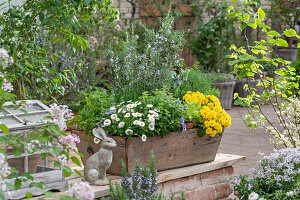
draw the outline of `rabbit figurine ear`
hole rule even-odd
[[[107,137],[104,130],[100,127],[96,128],[94,128],[93,131],[92,130],[94,136],[99,139],[102,140],[106,139]]]

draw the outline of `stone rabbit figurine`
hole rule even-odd
[[[88,158],[84,167],[84,173],[85,181],[89,182],[92,185],[107,185],[108,181],[106,177],[106,171],[110,166],[112,162],[113,155],[112,148],[116,147],[117,145],[115,141],[111,138],[107,137],[105,131],[100,127],[96,128],[94,128],[92,132],[95,137],[101,140],[101,147],[99,151]]]

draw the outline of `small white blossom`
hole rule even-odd
[[[106,119],[104,122],[104,126],[109,126],[111,124],[111,120],[110,119]]]
[[[133,132],[133,130],[129,129],[128,128],[125,132],[126,135],[131,135]]]
[[[252,191],[248,197],[248,200],[256,200],[260,197],[259,196],[257,193],[253,192]]]
[[[142,142],[146,142],[147,138],[147,137],[144,133],[142,136]]]
[[[122,128],[126,125],[125,124],[124,122],[120,122],[118,125],[118,128]]]

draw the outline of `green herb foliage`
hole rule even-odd
[[[174,82],[174,86],[173,92],[175,97],[181,99],[182,101],[182,97],[189,91],[194,91],[194,92],[198,91],[206,95],[213,95],[218,96],[220,95],[219,91],[211,86],[212,81],[213,83],[212,77],[211,77],[197,69],[188,69],[181,71],[181,72],[178,77]]]
[[[79,111],[77,116],[74,116],[73,120],[74,122],[77,126],[77,128],[84,130],[84,134],[91,135],[92,133],[92,129],[96,127],[96,124],[100,123],[102,120],[102,118],[107,117],[105,113],[109,111],[110,107],[110,106],[114,104],[114,98],[107,91],[103,89],[99,89],[99,90],[86,94],[85,101],[83,108]]]
[[[172,79],[173,69],[179,67],[181,62],[180,55],[183,46],[185,42],[184,37],[184,32],[182,31],[173,30],[174,17],[167,15],[166,17],[161,19],[160,18],[158,30],[150,29],[140,22],[133,25],[131,31],[127,33],[126,41],[122,41],[120,50],[115,51],[110,50],[107,55],[107,63],[112,71],[113,79],[114,93],[119,102],[121,99],[125,101],[131,100],[136,101],[140,95],[141,96],[144,91],[151,91],[162,88],[164,85],[169,86]]]

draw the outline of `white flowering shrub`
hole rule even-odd
[[[151,91],[154,89],[160,89],[165,85],[170,86],[171,81],[174,73],[173,69],[179,67],[181,63],[180,55],[184,44],[185,44],[184,36],[184,32],[182,31],[173,30],[174,18],[168,15],[166,17],[161,19],[160,21],[158,30],[153,30],[140,23],[133,25],[131,32],[127,32],[127,39],[120,44],[121,48],[120,50],[108,51],[107,56],[107,64],[111,67],[113,78],[113,82],[115,89],[115,95],[117,95],[117,99],[123,98],[124,101],[132,100],[136,101],[139,96],[141,96],[144,91]]]
[[[287,148],[280,150],[276,150],[268,156],[261,154],[261,158],[258,162],[256,167],[250,170],[251,176],[241,176],[235,179],[234,184],[234,194],[242,200],[261,200],[265,199],[272,200],[277,200],[281,199],[292,200],[300,199],[300,190],[299,192],[300,184],[300,148]]]

